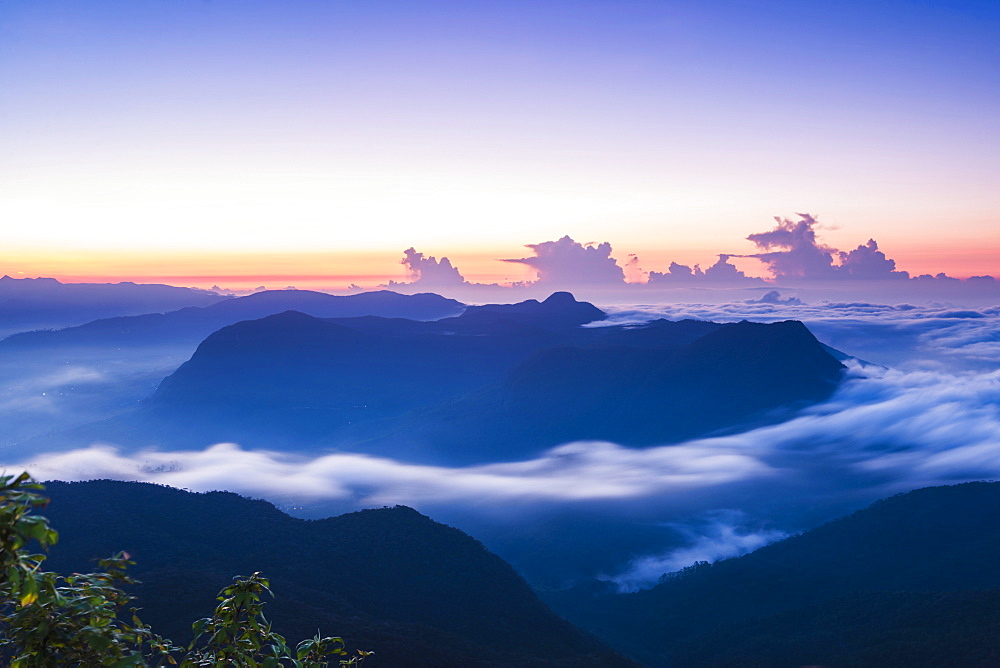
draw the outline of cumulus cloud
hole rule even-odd
[[[767,264],[775,278],[829,278],[834,276],[833,257],[837,250],[818,243],[815,228],[817,221],[814,215],[799,213],[800,221],[794,221],[775,217],[776,227],[769,231],[749,235],[747,239],[764,252],[746,256],[756,258]]]
[[[649,272],[649,283],[655,285],[713,283],[719,284],[738,283],[762,283],[761,279],[749,277],[729,261],[733,255],[727,254],[719,254],[717,262],[704,271],[697,264],[692,267],[672,262],[665,273],[653,271]]]
[[[683,265],[675,262],[671,262],[666,273],[656,272],[650,272],[649,280],[654,283],[665,281],[688,282],[695,280],[704,278],[704,273],[697,264],[692,267],[687,265]]]
[[[613,247],[607,242],[596,244],[583,244],[575,241],[567,235],[558,240],[525,245],[535,253],[533,257],[514,259],[505,259],[501,261],[524,264],[536,270],[538,274],[537,282],[541,285],[560,285],[565,286],[595,284],[623,284],[625,280],[625,273],[623,269],[611,255]]]
[[[447,257],[443,257],[439,260],[433,256],[427,256],[411,247],[404,251],[404,256],[400,263],[406,267],[411,283],[429,287],[445,287],[461,285],[466,282],[457,268],[453,266]]]
[[[927,274],[921,274],[914,279],[922,282],[935,281],[948,281],[958,283],[960,280],[949,276],[942,272],[935,275]]]
[[[678,285],[703,283],[734,284],[762,281],[748,276],[729,261],[733,257],[755,258],[763,262],[776,280],[802,279],[853,279],[862,280],[909,279],[909,273],[896,270],[895,261],[886,257],[873,239],[847,252],[820,243],[817,232],[819,225],[817,217],[808,213],[798,213],[799,221],[775,217],[776,224],[773,229],[749,235],[747,239],[756,245],[761,252],[747,255],[720,254],[716,263],[707,269],[672,263],[666,272],[649,271],[649,283],[653,285]]]
[[[643,270],[639,263],[640,263],[638,256],[634,254],[629,254],[629,260],[624,265],[623,270],[626,281],[630,283],[644,283],[648,278],[648,273]]]
[[[818,217],[809,213],[797,213],[798,220],[776,217],[774,228],[746,236],[760,252],[749,254],[719,253],[715,262],[706,268],[698,264],[692,266],[671,262],[666,271],[644,271],[634,253],[622,265],[613,257],[611,243],[579,243],[569,236],[526,246],[534,255],[521,258],[504,258],[499,261],[526,265],[537,271],[536,279],[501,285],[469,283],[445,256],[440,259],[407,248],[401,262],[408,270],[410,283],[389,282],[385,287],[398,288],[413,284],[434,289],[462,288],[468,295],[470,290],[479,290],[484,302],[496,298],[500,291],[517,290],[536,286],[591,291],[603,289],[607,295],[619,288],[626,288],[629,295],[640,294],[642,289],[680,288],[721,290],[770,284],[764,279],[747,275],[732,262],[732,258],[752,258],[761,261],[777,283],[807,281],[816,289],[822,286],[844,299],[845,293],[868,294],[874,289],[883,294],[896,293],[895,299],[908,299],[902,293],[935,292],[980,300],[997,294],[997,280],[990,276],[976,276],[962,281],[941,273],[916,276],[911,280],[908,271],[896,269],[896,261],[886,256],[873,238],[846,252],[820,242]]]
[[[908,272],[896,270],[896,264],[894,260],[887,258],[883,252],[878,249],[878,245],[874,239],[869,239],[866,245],[860,245],[855,249],[849,252],[837,251],[840,262],[839,272],[853,278],[872,279],[895,278],[909,278]]]
[[[816,229],[819,223],[815,215],[807,213],[797,213],[798,221],[776,217],[775,229],[747,236],[762,252],[743,256],[759,259],[767,265],[775,279],[825,279],[848,278],[864,279],[909,278],[909,273],[895,270],[895,261],[887,258],[873,239],[849,252],[844,252],[818,242]],[[834,264],[835,257],[840,263]]]
[[[646,555],[633,559],[622,572],[602,579],[615,583],[620,592],[631,592],[654,585],[664,576],[677,572],[699,562],[712,563],[719,560],[739,556],[787,536],[786,532],[774,529],[762,529],[746,525],[748,519],[744,513],[737,509],[710,512],[706,517],[680,523],[670,523],[666,526],[681,536],[686,545],[658,554]]]
[[[766,293],[757,299],[746,300],[744,303],[749,304],[762,304],[785,305],[803,305],[802,301],[795,297],[790,297],[782,299],[779,291],[775,290],[771,290]]]

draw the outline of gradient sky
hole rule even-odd
[[[820,216],[825,242],[847,250],[873,237],[902,270],[966,276],[1000,271],[1000,3],[949,1],[796,2],[459,1],[7,0],[0,5],[0,273],[73,277],[198,277],[269,276],[274,282],[316,275],[344,278],[404,274],[397,262],[404,247],[451,258],[469,279],[525,279],[527,270],[492,259],[525,255],[521,246],[571,235],[580,242],[611,241],[619,260],[637,252],[645,269],[665,270],[668,261],[710,264],[717,252],[753,252],[745,236],[771,227],[772,217],[805,210]]]

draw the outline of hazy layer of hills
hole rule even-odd
[[[105,318],[64,329],[17,332],[0,341],[0,424],[4,424],[0,446],[12,444],[24,448],[62,449],[92,443],[91,438],[114,440],[115,434],[86,432],[76,439],[66,431],[128,410],[153,393],[160,381],[191,356],[200,341],[219,328],[244,320],[262,317],[294,308],[319,316],[382,315],[420,320],[440,318],[464,312],[465,305],[433,294],[402,295],[387,291],[344,296],[297,290],[264,291],[245,297],[226,298],[201,291],[181,291],[189,300],[155,301],[159,286],[133,286],[146,306],[144,315]],[[29,287],[41,292],[34,307],[42,312],[51,307],[58,315],[62,297],[52,295],[43,280],[10,280],[0,285],[0,295],[11,282],[23,294]],[[110,285],[108,300],[111,314],[134,311],[120,293],[130,294],[126,285]],[[0,331],[17,312],[7,312],[0,304]],[[17,410],[21,405],[31,405],[43,403],[38,410]],[[89,288],[81,285],[66,286],[50,280],[56,288]],[[81,313],[89,313],[86,299],[81,301]],[[168,306],[162,314],[148,311]],[[182,308],[187,303],[211,304]],[[192,295],[201,301],[191,302]]]
[[[261,318],[288,310],[294,310],[318,317],[354,317],[367,315],[425,320],[432,320],[459,314],[465,310],[465,304],[433,294],[402,295],[391,291],[379,291],[342,296],[303,290],[264,291],[243,297],[224,298],[216,295],[209,306],[191,306],[166,312],[103,318],[77,326],[49,331],[31,331],[10,336],[0,344],[0,348],[21,350],[55,346],[64,347],[94,346],[135,347],[196,343],[216,330],[239,321]]]
[[[352,647],[376,650],[371,666],[590,666],[625,665],[629,663],[551,612],[512,568],[467,535],[402,506],[363,511],[316,521],[294,519],[268,504],[223,492],[198,494],[142,483],[96,481],[85,483],[48,483],[46,494],[53,500],[45,512],[61,536],[45,566],[63,572],[92,570],[95,560],[125,549],[137,563],[131,572],[144,582],[137,591],[144,621],[176,641],[188,640],[192,621],[211,612],[217,591],[235,576],[261,571],[270,578],[275,596],[266,609],[277,631],[295,639],[311,637],[319,627],[324,633],[342,635]]]
[[[581,327],[604,319],[604,312],[565,293],[556,293],[543,302],[471,307],[459,316],[427,322],[398,318],[319,318],[292,311],[231,325],[211,334],[137,413],[88,435],[114,440],[121,435],[176,446],[199,446],[227,439],[247,445],[301,449],[331,446],[434,461],[477,462],[523,457],[554,445],[578,439],[604,439],[630,445],[662,444],[733,428],[783,419],[801,406],[826,399],[838,385],[843,368],[800,322],[770,324],[657,321],[646,325]]]
[[[666,577],[655,588],[631,594],[614,594],[600,588],[550,593],[547,600],[571,620],[599,632],[610,644],[651,666],[992,666],[1000,664],[1000,570],[996,567],[1000,545],[1000,483],[983,482],[922,489],[880,501],[868,508],[735,559],[697,565]]]
[[[0,337],[15,332],[33,329],[64,327],[85,323],[99,318],[175,310],[191,306],[207,306],[226,298],[214,292],[164,285],[124,282],[112,284],[76,283],[64,283],[52,278],[29,278],[19,279],[4,275],[0,280]]]

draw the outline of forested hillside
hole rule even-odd
[[[664,577],[656,588],[631,594],[567,592],[550,596],[549,601],[573,620],[600,633],[610,644],[651,665],[689,666],[708,665],[995,665],[1000,656],[1000,570],[995,566],[1000,549],[1000,483],[978,482],[951,486],[926,488],[882,500],[859,512],[740,557],[711,564],[704,563]]]
[[[623,665],[627,662],[550,611],[511,567],[467,535],[402,506],[369,510],[316,521],[295,520],[267,503],[222,492],[198,494],[142,483],[96,481],[83,483],[48,483],[46,493],[52,500],[45,512],[61,535],[45,567],[60,572],[94,570],[95,560],[125,549],[137,563],[131,572],[143,582],[136,591],[144,620],[161,634],[183,643],[189,639],[191,621],[207,615],[215,605],[215,593],[237,576],[260,571],[269,577],[276,596],[267,609],[276,630],[291,638],[311,637],[319,627],[324,633],[343,636],[350,647],[377,651],[366,665],[395,666]]]

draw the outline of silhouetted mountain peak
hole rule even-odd
[[[566,303],[571,304],[579,303],[571,293],[566,291],[558,291],[553,293],[541,303],[554,305]]]
[[[516,321],[521,324],[547,329],[561,329],[578,326],[607,318],[605,313],[590,303],[577,301],[573,295],[567,292],[555,292],[542,302],[532,299],[512,304],[493,304],[469,307],[464,313],[453,320],[459,325],[468,326],[478,326],[504,319]]]
[[[58,280],[58,279],[46,277],[30,278],[15,278],[5,274],[0,280],[5,283],[22,283],[28,285],[48,285],[52,286],[57,285],[65,285]]]
[[[293,309],[288,309],[281,312],[277,313],[258,319],[259,323],[271,325],[276,323],[281,325],[292,326],[310,324],[320,319],[315,317]]]

